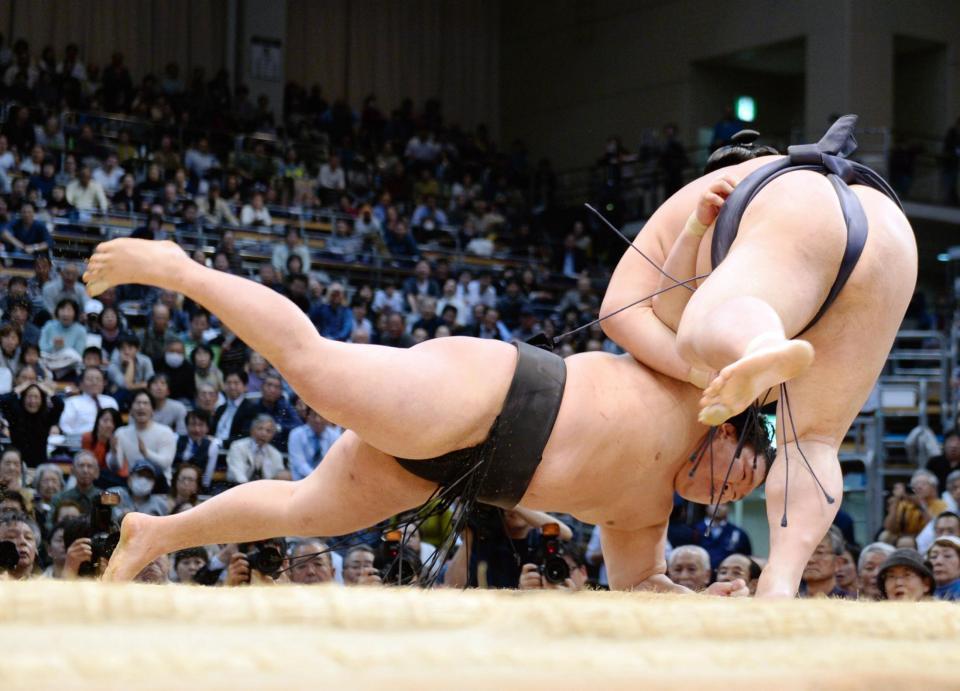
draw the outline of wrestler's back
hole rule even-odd
[[[801,336],[815,347],[816,355],[812,368],[788,384],[791,401],[816,401],[815,410],[806,405],[793,411],[800,435],[839,444],[870,393],[882,369],[916,285],[917,255],[915,238],[908,221],[893,201],[874,189],[860,185],[851,186],[861,203],[869,223],[868,239],[858,263],[838,297],[815,326]],[[803,262],[805,258],[797,251],[798,241],[830,244],[838,270],[847,234],[836,192],[823,174],[800,170],[780,177],[766,186],[748,206],[730,254],[758,232],[779,240],[786,254],[781,261]],[[780,157],[764,157],[716,171],[691,183],[689,193],[698,196],[715,176],[732,173],[742,179],[754,170]],[[670,219],[656,227],[659,232],[679,232],[689,211],[677,205],[669,210]],[[709,273],[712,227],[704,237],[698,260],[698,273]],[[791,290],[788,284],[767,287],[776,290]],[[830,286],[823,285],[824,296]]]

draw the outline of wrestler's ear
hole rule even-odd
[[[739,438],[736,428],[731,422],[724,422],[717,428],[716,435],[727,441],[737,442]]]

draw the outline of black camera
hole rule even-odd
[[[19,562],[19,552],[14,542],[5,540],[0,542],[0,574],[5,573],[12,573],[16,568]]]
[[[267,577],[272,578],[276,578],[283,566],[284,557],[281,549],[275,544],[268,542],[263,543],[257,543],[255,547],[246,553],[246,559],[251,570],[255,570]]]
[[[109,560],[118,544],[120,536],[119,526],[113,519],[113,509],[121,503],[120,495],[112,492],[102,492],[93,499],[90,516],[72,520],[65,525],[63,538],[66,549],[78,538],[90,538],[92,553],[92,560],[82,563],[78,570],[78,576],[94,576],[98,574],[98,565],[101,560]]]
[[[403,533],[399,530],[391,530],[384,534],[380,545],[375,553],[374,566],[378,571],[384,584],[395,585],[409,585],[417,582],[422,565],[419,556],[409,547],[403,545]]]
[[[570,568],[564,556],[565,552],[559,536],[560,526],[556,523],[549,523],[542,526],[542,534],[543,540],[539,552],[539,571],[547,582],[556,585],[563,584],[570,575]]]

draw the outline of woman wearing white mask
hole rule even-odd
[[[162,360],[157,364],[156,373],[166,375],[170,391],[169,396],[173,399],[183,401],[192,401],[196,394],[195,374],[193,366],[190,361],[185,358],[185,346],[181,340],[171,340],[166,345]]]
[[[126,486],[114,487],[110,491],[120,495],[120,504],[114,508],[114,519],[118,521],[127,513],[133,511],[155,516],[167,515],[169,511],[165,497],[161,494],[153,494],[157,483],[158,471],[154,464],[147,460],[140,460],[133,464]]]

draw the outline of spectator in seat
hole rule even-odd
[[[52,510],[51,514],[53,522],[57,522],[64,517],[58,514],[58,507],[65,502],[71,502],[79,506],[83,513],[89,514],[92,508],[92,500],[102,492],[95,484],[99,476],[99,466],[97,458],[89,451],[81,450],[74,455],[71,474],[75,482],[74,486],[61,492],[54,497],[51,503]]]
[[[799,593],[801,597],[813,597],[820,596],[844,598],[849,596],[837,584],[836,573],[840,563],[840,559],[845,547],[842,535],[839,530],[832,525],[812,554],[804,570]]]
[[[327,288],[327,297],[326,302],[322,302],[314,306],[311,310],[310,317],[322,336],[333,340],[346,341],[352,332],[353,326],[352,310],[344,304],[344,292],[342,284],[334,282]]]
[[[318,181],[319,183],[319,195],[324,204],[328,205],[338,198],[340,192],[346,189],[346,179],[344,171],[340,164],[340,157],[335,153],[331,153],[327,162],[321,165]]]
[[[261,413],[253,421],[250,428],[250,435],[233,443],[230,447],[227,460],[227,481],[234,483],[244,483],[252,480],[267,479],[278,479],[284,473],[289,473],[285,469],[282,455],[271,443],[276,434],[276,424],[271,416]]]
[[[35,346],[39,344],[41,330],[29,320],[32,308],[30,301],[24,297],[10,299],[7,304],[9,321],[7,325],[12,327],[21,338],[24,346],[28,344]],[[22,348],[19,348],[19,359],[22,360]]]
[[[114,212],[122,214],[131,214],[140,213],[143,208],[143,200],[136,187],[135,177],[129,173],[125,173],[122,178],[119,187],[112,196],[111,201],[111,208]]]
[[[207,194],[198,196],[196,200],[200,222],[210,227],[219,227],[224,225],[237,226],[241,224],[227,202],[221,195],[221,186],[219,182],[214,180],[209,183]]]
[[[156,368],[163,360],[167,345],[176,335],[170,324],[170,310],[163,304],[157,301],[152,308],[150,321],[144,330],[141,342],[141,353],[150,359]]]
[[[198,179],[205,179],[209,171],[213,169],[220,168],[220,163],[216,156],[209,150],[209,142],[207,138],[201,136],[196,142],[194,147],[187,149],[184,159],[184,165],[191,175]]]
[[[174,149],[172,136],[168,135],[162,135],[159,148],[151,154],[152,161],[160,167],[166,176],[169,176],[182,166],[180,154]]]
[[[194,347],[190,358],[194,373],[195,386],[198,387],[204,384],[210,384],[220,391],[223,387],[223,375],[220,369],[214,362],[214,348],[204,343],[199,343]]]
[[[175,555],[174,560],[174,570],[177,576],[176,581],[182,584],[193,584],[195,575],[202,569],[207,566],[209,559],[206,550],[202,547],[195,547],[178,551]]]
[[[877,578],[880,568],[886,560],[895,550],[893,546],[883,542],[875,542],[868,545],[861,551],[858,561],[858,579],[860,586],[859,599],[880,600],[880,593]]]
[[[274,446],[283,453],[287,451],[287,441],[291,431],[303,423],[293,407],[284,397],[282,377],[275,371],[270,371],[263,379],[261,387],[261,398],[255,409],[256,414],[266,414],[271,416],[277,425],[277,431],[272,441]]]
[[[419,249],[415,239],[409,231],[407,224],[403,220],[398,220],[395,224],[387,227],[385,234],[384,241],[387,249],[392,257],[396,259],[417,259],[419,256]]]
[[[398,313],[390,313],[387,317],[387,324],[385,333],[381,334],[380,340],[380,344],[391,347],[408,348],[414,345],[413,339],[405,332],[405,323],[402,315]]]
[[[26,201],[21,207],[20,218],[12,224],[9,228],[2,231],[2,237],[7,251],[18,251],[32,255],[39,253],[47,253],[53,249],[54,243],[45,223],[36,220],[34,205]]]
[[[887,504],[887,512],[884,522],[884,533],[890,542],[903,535],[915,536],[935,517],[947,509],[946,503],[938,497],[938,483],[937,476],[928,470],[921,469],[914,472],[910,481],[910,493],[901,482],[896,484]]]
[[[416,228],[421,228],[425,231],[430,232],[448,224],[448,220],[444,211],[437,206],[437,197],[430,193],[416,209],[411,219],[411,225]]]
[[[912,602],[917,602],[932,595],[935,587],[935,582],[933,574],[923,560],[920,554],[911,549],[898,549],[893,552],[882,565],[877,576],[877,581],[881,599],[885,599]]]
[[[48,281],[43,284],[42,295],[43,306],[49,313],[54,314],[58,303],[64,298],[71,298],[77,306],[86,304],[89,299],[85,288],[79,281],[81,269],[76,263],[70,262],[63,266],[58,276]],[[35,266],[40,266],[41,262],[38,254]],[[30,286],[28,281],[28,293],[30,290]]]
[[[142,459],[135,462],[130,469],[129,475],[125,486],[123,485],[111,488],[110,491],[120,496],[120,505],[113,508],[113,517],[115,521],[120,522],[125,514],[133,511],[155,516],[161,516],[168,515],[169,511],[166,499],[163,495],[153,493],[157,483],[160,472],[156,466],[148,460]]]
[[[133,392],[146,389],[150,379],[154,374],[153,362],[148,357],[139,352],[140,342],[138,337],[132,332],[125,332],[119,337],[118,346],[113,352],[108,370],[108,376],[111,382],[116,388],[116,394],[122,408]]]
[[[952,601],[960,601],[960,537],[953,535],[945,535],[936,538],[927,555],[927,560],[931,567],[936,586],[933,594],[936,599]]]
[[[85,166],[80,169],[78,178],[67,186],[66,198],[68,203],[80,211],[87,212],[106,213],[110,207],[103,187],[93,179],[89,167]]]
[[[103,165],[95,170],[92,175],[93,181],[100,185],[105,195],[109,197],[113,196],[120,187],[120,183],[126,173],[119,165],[118,156],[114,153],[109,153]]]
[[[17,550],[19,558],[17,564],[10,572],[10,576],[16,580],[25,580],[38,575],[38,546],[41,540],[39,528],[31,518],[24,513],[6,512],[0,515],[0,541],[8,541],[13,542]]]
[[[61,433],[68,435],[79,435],[92,430],[100,409],[106,408],[119,409],[116,400],[103,394],[105,382],[105,376],[100,369],[87,367],[83,372],[80,383],[81,393],[66,399],[64,403],[64,409],[59,422]]]
[[[244,205],[241,211],[241,224],[250,227],[270,227],[272,224],[272,220],[269,210],[265,207],[264,196],[261,192],[255,192],[253,195],[249,204]]]
[[[272,253],[271,264],[279,274],[286,275],[288,271],[288,261],[291,255],[297,255],[302,261],[300,273],[309,273],[311,266],[311,260],[309,248],[304,243],[297,228],[288,225],[283,243],[275,245]]]
[[[694,535],[705,535],[698,543],[710,553],[711,563],[711,568],[716,569],[727,556],[734,553],[739,553],[749,556],[753,553],[749,537],[746,532],[728,521],[730,504],[724,503],[714,507],[715,515],[708,534],[707,527],[710,522],[709,517],[705,517],[694,528]]]
[[[208,488],[216,469],[221,443],[216,437],[210,436],[211,418],[207,410],[197,409],[187,413],[187,433],[178,437],[174,461],[175,465],[189,463],[202,469],[202,485]]]
[[[291,582],[302,585],[309,585],[335,582],[334,567],[332,557],[333,553],[323,541],[316,539],[301,539],[291,543],[287,553],[290,564],[289,575]]]
[[[512,339],[525,342],[543,331],[539,323],[535,312],[529,304],[524,303],[519,310],[519,324],[512,334]]]
[[[226,449],[235,441],[248,435],[251,423],[256,415],[256,404],[245,397],[248,378],[247,373],[243,371],[236,371],[228,374],[225,378],[224,387],[225,403],[217,408],[213,420],[212,427],[215,435],[223,444]]]
[[[183,403],[170,398],[170,386],[166,374],[153,374],[148,381],[147,391],[153,396],[155,405],[154,420],[158,423],[168,426],[179,435],[187,434],[186,423],[187,409]]]
[[[348,586],[363,585],[382,585],[378,570],[374,567],[375,557],[374,551],[368,545],[359,545],[347,551],[343,561],[343,584]]]
[[[951,473],[960,469],[960,432],[956,429],[950,429],[944,434],[943,454],[932,458],[928,461],[926,468],[936,476],[938,481],[938,487],[948,489],[947,477]]]
[[[331,424],[315,411],[308,408],[306,414],[306,423],[294,429],[290,433],[288,441],[288,453],[290,470],[293,480],[300,480],[306,477],[316,468],[333,445],[340,437],[342,433],[342,428]]]
[[[710,583],[712,575],[710,565],[710,558],[708,552],[701,547],[694,545],[684,545],[674,549],[671,553],[668,562],[667,574],[672,582],[690,589],[695,592],[705,590]]]
[[[426,296],[440,298],[440,288],[436,281],[431,278],[431,266],[426,260],[419,260],[416,265],[414,271],[414,276],[408,278],[404,281],[403,288],[404,297],[407,303],[407,311],[416,312],[420,296]]]
[[[937,516],[934,520],[927,524],[917,537],[918,551],[924,554],[928,551],[936,538],[942,536],[951,535],[960,537],[960,515],[952,511],[944,511]]]
[[[417,307],[415,314],[419,315],[419,319],[413,323],[412,330],[423,329],[427,334],[427,338],[434,338],[437,328],[445,323],[442,318],[437,315],[436,308],[437,302],[436,298],[429,296],[421,295],[418,300]]]
[[[61,431],[57,425],[63,409],[62,399],[52,396],[45,386],[35,383],[21,383],[10,393],[0,397],[0,412],[5,421],[8,433],[13,446],[21,451],[28,466],[34,467],[47,462],[47,441],[50,434],[57,434]]]
[[[168,496],[166,497],[168,513],[173,511],[175,507],[186,505],[195,506],[199,501],[198,496],[201,485],[201,469],[192,463],[184,463],[175,466]]]
[[[858,599],[859,585],[857,570],[857,564],[860,551],[858,547],[847,542],[841,555],[836,573],[836,578],[838,587],[845,592],[850,599]]]
[[[93,429],[81,436],[81,447],[93,453],[97,459],[100,468],[100,472],[97,483],[100,487],[121,484],[123,479],[128,476],[125,468],[122,473],[114,472],[116,445],[116,431],[123,426],[122,418],[117,410],[110,408],[103,408],[99,412]]]
[[[170,388],[170,397],[182,401],[191,401],[195,396],[196,391],[195,374],[191,362],[186,359],[185,352],[185,346],[181,340],[174,338],[166,343],[162,359],[157,366],[155,372],[166,375]]]
[[[117,441],[116,462],[118,469],[133,468],[138,461],[145,460],[150,461],[161,475],[169,482],[176,448],[177,436],[170,428],[153,421],[153,415],[155,407],[152,396],[144,389],[132,395],[129,423],[116,432]]]
[[[747,585],[751,596],[755,594],[758,581],[761,574],[761,568],[753,559],[746,555],[740,554],[731,554],[721,562],[717,570],[716,582],[720,583],[729,582],[739,579],[743,580]]]

